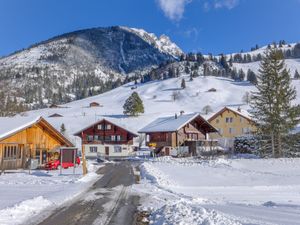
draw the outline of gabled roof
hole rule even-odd
[[[62,142],[66,144],[67,146],[72,147],[74,146],[71,142],[58,131],[49,123],[42,117],[38,116],[40,117],[0,117],[0,141],[9,137],[30,127],[36,125],[42,126],[42,127]]]
[[[116,123],[109,120],[105,118],[102,119],[84,128],[79,131],[78,131],[75,133],[73,134],[76,136],[80,136],[82,132],[83,132],[88,129],[94,126],[103,122],[104,121],[105,121],[124,130],[125,130],[130,133],[134,136],[136,137],[139,135],[137,134],[136,133],[129,130],[121,125],[116,124]]]
[[[159,118],[149,124],[137,132],[142,133],[165,132],[173,132],[177,131],[187,124],[194,120],[198,118],[202,120],[203,124],[201,125],[206,125],[212,133],[213,132],[217,132],[217,130],[211,125],[198,113],[194,113],[190,114],[185,114],[175,117],[176,116],[165,117]]]
[[[220,110],[212,115],[209,119],[208,117],[208,121],[210,121],[210,122],[225,111],[227,110],[231,111],[236,114],[248,120],[253,121],[252,116],[248,111],[244,109],[238,108],[227,106],[226,106]]]

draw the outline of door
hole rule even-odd
[[[109,156],[109,147],[107,146],[105,146],[105,155],[108,156]]]
[[[165,155],[168,156],[170,155],[170,150],[167,146],[167,148],[165,148]]]

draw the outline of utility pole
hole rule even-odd
[[[83,144],[84,140],[84,138],[83,131],[81,135],[82,139],[82,144],[81,142],[82,146],[82,158],[83,164],[82,162],[83,171],[83,175],[86,175],[88,171],[87,172],[86,160],[85,153],[85,149]]]

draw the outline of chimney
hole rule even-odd
[[[241,112],[241,108],[239,106],[237,110],[239,112]]]
[[[175,119],[179,118],[178,117],[176,112],[175,115]]]

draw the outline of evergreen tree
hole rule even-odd
[[[184,77],[181,82],[181,88],[184,89],[186,88],[186,85]]]
[[[126,100],[124,105],[123,106],[124,111],[123,111],[125,115],[136,116],[140,113],[144,113],[144,108],[143,103],[137,92],[133,92],[130,97]]]
[[[291,80],[290,75],[285,66],[282,53],[274,49],[267,52],[261,63],[258,77],[258,81],[256,85],[257,91],[253,93],[251,103],[253,110],[253,115],[258,125],[258,130],[262,141],[261,151],[266,151],[271,150],[274,157],[279,157],[283,156],[283,145],[288,144],[287,142],[284,143],[284,137],[290,130],[294,128],[298,122],[297,118],[300,116],[299,106],[292,105],[292,101],[296,99],[296,90],[291,85]]]
[[[255,85],[257,82],[256,74],[252,71],[253,70],[248,69],[247,74],[247,81],[248,81],[253,84]]]
[[[239,82],[240,81],[244,81],[245,78],[245,74],[243,70],[241,69],[240,68],[238,75]]]
[[[300,75],[297,70],[295,70],[294,79],[300,79]]]

